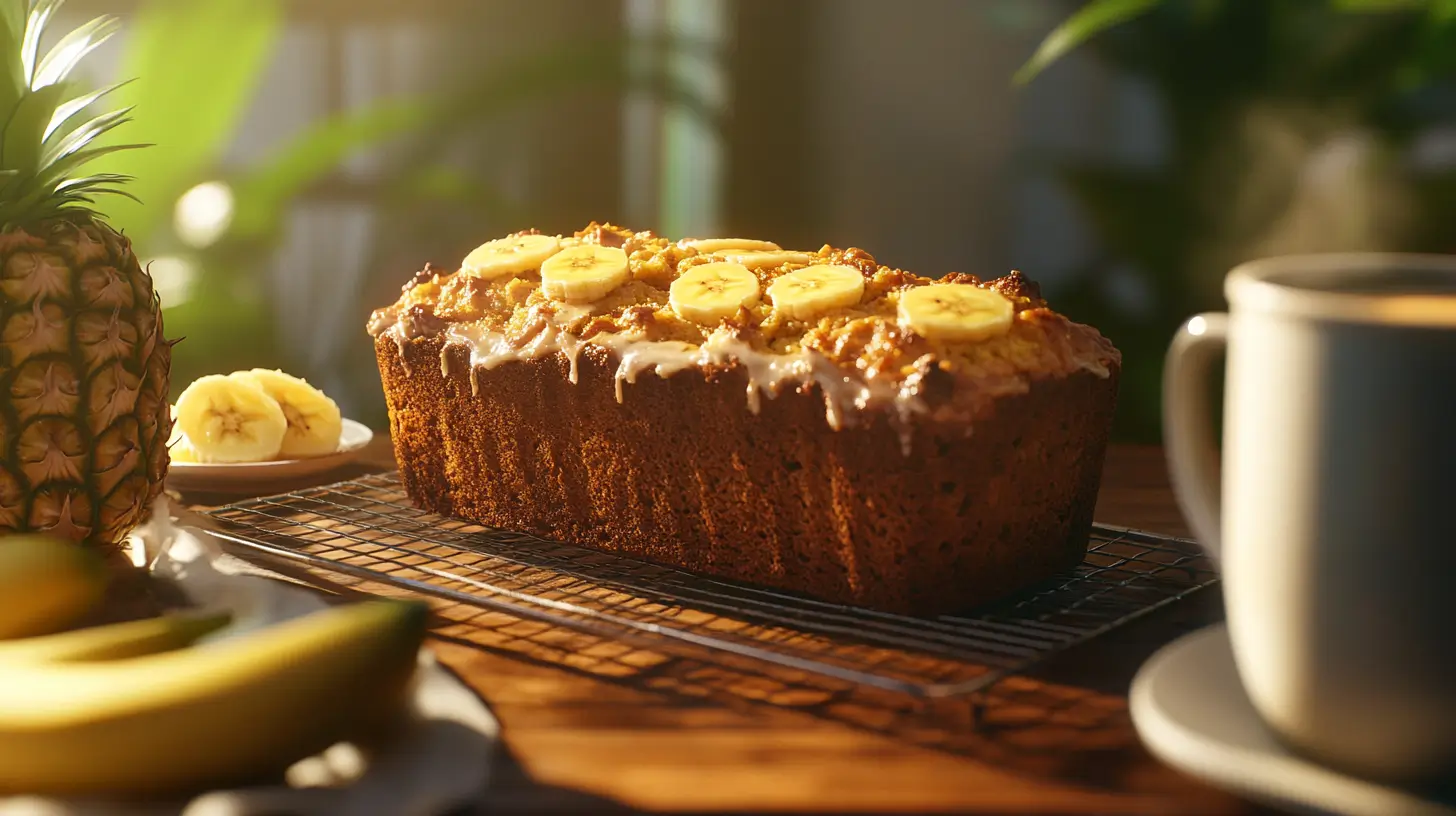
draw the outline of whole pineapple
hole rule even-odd
[[[94,139],[128,120],[124,109],[89,118],[82,111],[114,87],[82,94],[66,77],[79,60],[118,28],[114,18],[101,17],[67,34],[43,57],[37,47],[60,0],[0,0],[0,120],[5,122],[0,140],[0,531],[41,531],[98,544],[117,544],[143,518],[164,483],[171,418],[168,400],[170,345],[163,337],[160,305],[149,275],[142,269],[128,241],[91,209],[96,195],[118,193],[128,178],[107,174],[82,176],[76,170],[96,156],[123,147],[96,147]]]

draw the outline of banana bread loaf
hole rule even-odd
[[[408,281],[398,302],[374,312],[370,322],[403,483],[413,501],[430,511],[829,601],[921,615],[960,611],[1007,595],[1076,565],[1083,558],[1116,398],[1121,355],[1100,333],[1049,310],[1033,283],[1018,272],[988,282],[962,273],[934,280],[882,265],[860,249],[785,250],[769,242],[739,239],[682,240],[595,223],[567,238],[527,231],[485,243],[450,270],[427,267]]]

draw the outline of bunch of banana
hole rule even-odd
[[[953,341],[979,341],[1004,334],[1010,330],[1014,314],[1014,307],[1010,300],[996,292],[969,284],[932,284],[906,289],[900,293],[897,310],[900,324],[925,337]]]
[[[373,601],[336,607],[227,639],[198,643],[230,622],[226,613],[174,614],[138,621],[0,642],[0,793],[105,796],[167,795],[274,778],[296,762],[341,741],[370,739],[399,719],[424,635],[428,608],[419,603]],[[65,557],[82,549],[58,541],[36,540],[19,556],[18,539],[0,539],[0,584],[22,586],[27,576],[71,570],[74,583],[92,582],[91,566]],[[89,606],[74,593],[47,605],[71,613]],[[8,631],[39,632],[34,625]],[[19,599],[38,609],[31,595]]]
[[[209,375],[196,380],[180,395],[176,406],[173,436],[169,443],[173,462],[236,463],[304,458],[328,454],[337,451],[342,431],[342,416],[337,404],[318,389],[299,378],[275,370],[252,369],[225,375]]]

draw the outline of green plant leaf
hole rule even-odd
[[[446,113],[437,100],[422,98],[386,101],[316,122],[258,167],[235,180],[235,209],[230,232],[240,239],[254,239],[271,232],[285,215],[287,202],[330,173],[358,150],[444,120]]]
[[[171,205],[186,189],[204,178],[227,147],[256,92],[265,67],[271,59],[283,29],[282,0],[146,0],[128,20],[128,44],[122,59],[122,75],[137,79],[116,92],[117,103],[136,107],[138,119],[125,129],[125,139],[155,144],[154,150],[118,152],[98,158],[92,170],[134,176],[128,189],[146,205],[110,198],[101,209],[114,228],[125,230],[141,248],[170,223]]]
[[[1414,210],[1420,214],[1417,233],[1410,247],[1411,251],[1445,254],[1456,254],[1456,235],[1450,228],[1451,221],[1456,215],[1456,171],[1443,171],[1419,175],[1412,179],[1410,189],[1416,204]]]
[[[551,94],[571,91],[604,90],[614,91],[643,90],[663,101],[671,101],[693,115],[713,123],[720,113],[688,84],[682,82],[668,66],[676,59],[711,57],[708,45],[667,38],[624,38],[618,37],[570,42],[559,48],[531,55],[494,73],[481,82],[468,85],[458,90],[455,100],[450,103],[476,120],[494,117],[513,106],[539,100]],[[657,71],[637,72],[629,66],[627,58],[633,48],[659,52],[649,61],[665,66]]]
[[[0,0],[0,26],[7,37],[7,42],[22,41],[27,13],[27,0]],[[10,55],[18,60],[19,54]]]
[[[28,75],[24,70],[20,50],[0,54],[0,111],[11,111],[28,87]],[[23,42],[27,12],[27,0],[0,0],[0,36],[6,42]]]
[[[153,146],[145,144],[133,143],[131,144],[115,144],[81,150],[67,154],[45,168],[38,179],[38,189],[28,198],[44,197],[46,190],[54,190],[55,186],[74,174],[79,167],[94,160],[120,152],[135,150]]]
[[[19,57],[22,70],[23,86],[27,89],[32,87],[39,55],[39,41],[55,13],[64,0],[36,0],[30,7],[25,19]]]
[[[1177,277],[1183,273],[1184,255],[1192,238],[1191,219],[1175,175],[1156,171],[1092,166],[1069,166],[1061,169],[1058,176],[1093,227],[1103,247],[1118,257],[1130,261],[1146,271],[1159,288],[1165,289],[1170,278],[1175,286]]]
[[[442,92],[439,109],[448,113],[447,132],[468,133],[474,128],[518,111],[521,107],[566,93],[602,92],[615,93],[641,92],[717,129],[722,113],[705,95],[667,68],[673,57],[712,58],[714,45],[686,38],[665,37],[613,38],[575,40],[555,49],[528,54],[503,65],[486,76]],[[437,139],[410,144],[398,162],[390,186],[394,191],[446,189],[437,183],[422,185],[414,176],[435,165],[441,147]],[[628,55],[634,49],[655,52],[646,64],[660,66],[655,70],[637,71],[629,67]],[[498,208],[503,197],[485,192],[471,198]]]
[[[20,51],[0,53],[0,111],[10,111],[29,84],[26,80],[25,71],[20,63]],[[25,12],[26,0],[0,0],[0,36],[4,37],[4,42],[20,42],[25,34]]]
[[[1432,4],[1431,0],[1330,0],[1331,5],[1337,10],[1343,12],[1355,12],[1359,13],[1376,12],[1410,11],[1416,9],[1423,9]]]
[[[24,197],[14,200],[0,195],[0,229],[6,228],[18,215],[35,216],[37,208],[54,197],[57,186],[82,165],[96,158],[116,152],[150,146],[138,144],[121,144],[83,150],[72,153],[43,169]],[[54,200],[55,205],[66,204],[64,200]]]
[[[22,98],[4,130],[3,146],[0,146],[0,161],[7,167],[22,171],[37,172],[41,165],[43,134],[59,103],[72,90],[68,83],[59,83],[44,87]]]
[[[394,138],[462,128],[505,116],[525,105],[555,94],[594,89],[644,90],[702,117],[713,118],[717,112],[697,93],[661,73],[638,74],[627,69],[624,54],[634,44],[699,53],[691,43],[615,38],[573,42],[559,49],[530,54],[505,65],[486,76],[431,95],[387,100],[314,123],[261,165],[234,178],[235,207],[229,241],[257,242],[280,230],[290,200],[337,169],[341,163],[360,150]],[[393,168],[383,187],[393,195],[467,202],[471,205],[499,210],[502,197],[488,190],[469,190],[460,183],[445,183],[434,164],[440,145],[433,139],[415,145],[415,151]]]
[[[1015,75],[1014,82],[1020,85],[1026,84],[1047,67],[1083,43],[1109,29],[1140,17],[1162,4],[1165,0],[1092,0],[1063,22],[1046,37],[1032,57]]]
[[[1419,88],[1433,81],[1448,81],[1456,70],[1456,0],[1432,0],[1428,12],[1420,41],[1412,51],[1405,75],[1406,85],[1410,88]]]
[[[67,33],[37,64],[31,80],[31,88],[38,89],[64,80],[78,63],[118,31],[121,26],[117,18],[103,15]]]
[[[42,152],[42,164],[48,166],[74,153],[90,144],[99,137],[117,127],[130,121],[129,114],[135,109],[130,106],[102,114],[84,123],[55,143],[46,145]]]
[[[48,140],[57,133],[66,134],[65,125],[72,117],[99,99],[126,85],[129,81],[122,82],[110,85],[82,95],[63,103],[56,107],[55,111],[42,136],[43,140]]]

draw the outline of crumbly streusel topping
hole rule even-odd
[[[648,231],[636,232],[608,224],[593,223],[563,243],[619,247],[626,253],[632,278],[593,303],[565,303],[546,295],[538,268],[495,280],[428,266],[409,281],[397,303],[375,312],[369,328],[375,336],[390,331],[398,341],[447,333],[457,337],[490,335],[517,349],[540,344],[544,332],[555,332],[586,343],[628,336],[639,342],[702,346],[715,336],[768,355],[817,355],[862,378],[895,385],[914,377],[954,391],[955,385],[1064,376],[1082,369],[1103,375],[1120,362],[1120,354],[1096,329],[1073,322],[1049,308],[1035,284],[1018,271],[989,281],[958,272],[937,280],[880,264],[864,249],[824,247],[785,263],[752,269],[764,293],[780,277],[813,264],[840,264],[858,269],[865,279],[859,302],[829,310],[805,320],[787,316],[766,297],[711,326],[682,317],[668,302],[672,281],[698,265],[722,261],[722,253],[699,251],[686,241],[674,242]],[[994,337],[967,340],[930,337],[907,326],[900,313],[900,298],[908,289],[942,283],[965,284],[997,292],[1011,302],[1013,316],[1009,328]],[[515,235],[539,234],[528,229]]]

